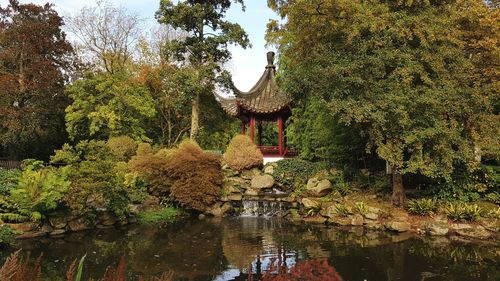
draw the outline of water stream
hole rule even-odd
[[[243,200],[242,203],[242,211],[240,216],[245,217],[267,217],[282,216],[288,211],[287,204],[289,204],[284,202],[278,201],[271,201],[259,200],[261,201],[253,200]]]

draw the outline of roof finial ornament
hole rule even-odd
[[[268,65],[267,67],[274,67],[274,64],[275,52],[270,51],[270,52],[267,53],[267,57]]]

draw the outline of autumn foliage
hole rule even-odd
[[[314,281],[341,281],[343,280],[332,265],[331,267],[326,260],[316,259],[318,260],[310,260],[298,263],[294,267],[289,270],[285,267],[286,268],[279,268],[273,263],[272,263],[268,272],[273,272],[277,270],[283,272],[276,275],[269,273],[264,274],[262,281],[299,281],[303,280]]]
[[[220,156],[213,154],[204,152],[196,143],[190,141],[186,141],[180,144],[179,148],[172,153],[168,164],[168,168],[174,181],[171,190],[171,197],[178,202],[185,208],[200,211],[204,211],[211,205],[215,203],[220,194],[223,176]]]
[[[224,160],[228,165],[231,169],[239,171],[252,168],[261,166],[263,163],[263,156],[261,152],[258,147],[254,144],[248,136],[242,135],[236,135],[231,141],[224,155]]]

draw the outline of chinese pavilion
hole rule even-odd
[[[234,97],[224,97],[216,95],[218,101],[226,113],[234,117],[239,118],[242,122],[241,133],[246,135],[248,126],[249,135],[253,142],[257,144],[265,157],[288,157],[297,155],[295,151],[287,147],[285,128],[286,120],[291,116],[291,104],[292,100],[290,96],[278,88],[276,84],[275,77],[276,68],[274,64],[275,52],[268,52],[267,57],[268,63],[263,74],[256,84],[247,92],[240,91],[235,87],[233,87]],[[263,123],[276,122],[278,129],[278,146],[264,146],[262,142]],[[256,128],[258,133],[255,135]]]

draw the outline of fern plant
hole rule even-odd
[[[424,198],[422,199],[417,199],[409,200],[408,203],[407,208],[408,212],[413,214],[420,215],[431,215],[437,212],[437,211],[439,207],[437,200],[433,199],[430,199]]]

